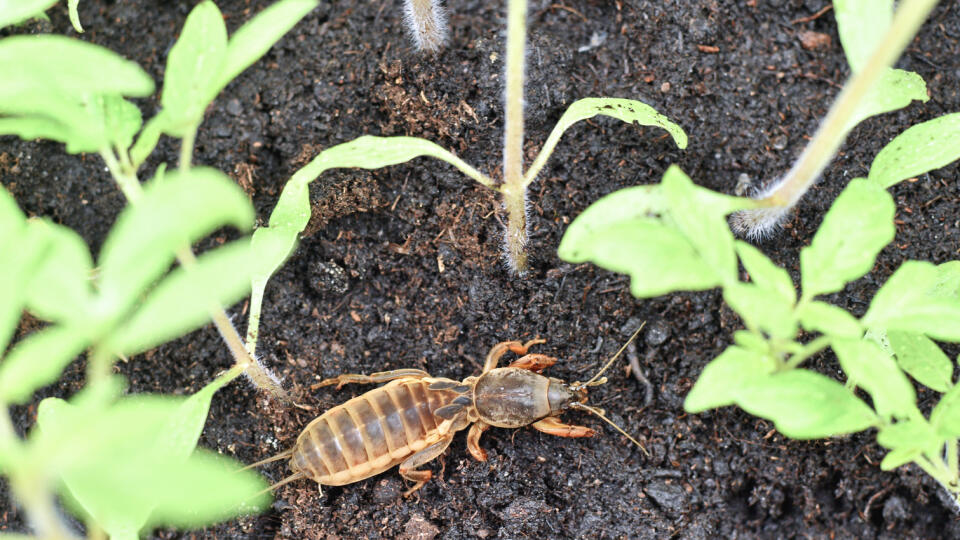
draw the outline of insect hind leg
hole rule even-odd
[[[369,375],[359,374],[342,374],[336,377],[324,380],[311,386],[312,390],[322,387],[334,385],[334,383],[339,390],[343,385],[352,383],[359,384],[377,384],[390,381],[401,378],[408,377],[418,379],[429,377],[429,374],[425,371],[417,369],[400,369],[396,370],[374,373]]]

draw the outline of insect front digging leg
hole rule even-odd
[[[565,424],[553,417],[546,417],[530,425],[540,431],[551,435],[563,437],[590,437],[595,435],[596,431],[588,427],[577,425],[571,425]]]
[[[482,421],[476,421],[471,427],[467,436],[467,446],[468,450],[475,459],[479,461],[487,461],[487,453],[479,445],[479,441],[482,435],[490,426],[490,425]]]
[[[535,339],[523,343],[519,341],[510,341],[500,343],[491,348],[485,360],[483,371],[485,373],[496,368],[500,358],[508,351],[514,352],[519,355],[526,355],[529,347],[536,344],[544,344],[546,341],[542,339]]]

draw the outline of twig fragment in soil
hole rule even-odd
[[[629,362],[629,369],[634,378],[644,387],[644,402],[641,410],[649,406],[653,400],[653,386],[643,373],[640,367],[635,343],[630,343],[627,348],[626,352]]]

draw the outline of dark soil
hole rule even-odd
[[[501,340],[546,337],[539,351],[562,359],[549,373],[567,380],[583,379],[613,353],[644,320],[648,325],[635,351],[649,388],[620,368],[591,396],[614,420],[646,442],[650,458],[592,416],[570,416],[603,432],[593,439],[561,439],[529,429],[488,431],[482,443],[491,456],[486,464],[470,459],[460,434],[445,456],[430,465],[438,477],[408,501],[400,497],[406,483],[394,472],[318,494],[315,484],[302,480],[281,488],[271,511],[195,532],[157,531],[161,538],[321,538],[328,537],[933,538],[960,537],[958,516],[932,480],[912,466],[886,473],[877,467],[884,453],[871,432],[823,441],[787,441],[769,423],[733,408],[688,416],[681,402],[706,363],[726,347],[741,324],[716,291],[639,301],[629,295],[627,279],[589,265],[571,266],[557,259],[556,248],[567,224],[597,198],[625,186],[657,182],[668,165],[678,163],[697,183],[731,194],[738,183],[757,187],[786,171],[822,118],[848,73],[833,19],[826,0],[772,0],[757,2],[537,1],[531,3],[527,119],[528,160],[532,158],[567,105],[584,96],[640,98],[681,124],[690,135],[690,148],[679,152],[663,132],[599,118],[571,128],[531,191],[533,272],[523,280],[509,276],[500,260],[501,221],[495,196],[443,163],[425,159],[373,172],[345,170],[327,174],[313,184],[314,218],[298,249],[267,287],[259,351],[310,410],[283,407],[239,382],[219,391],[200,444],[249,463],[289,447],[308,420],[364,388],[310,391],[310,384],[339,373],[421,367],[438,376],[462,378],[477,372],[487,349]],[[230,173],[250,193],[262,220],[266,220],[286,179],[320,150],[365,134],[427,137],[496,176],[501,163],[504,2],[452,2],[450,46],[435,58],[415,53],[401,26],[401,1],[330,1],[316,9],[262,60],[232,83],[211,107],[199,135],[195,161]],[[847,181],[864,173],[878,150],[906,126],[960,109],[960,6],[943,1],[898,65],[923,75],[933,99],[866,122],[854,131],[835,162],[781,230],[759,246],[798,279],[798,255]],[[5,139],[0,142],[0,180],[30,215],[46,215],[80,232],[96,252],[124,202],[97,155],[67,156],[61,144]],[[960,192],[952,166],[892,188],[898,204],[896,241],[884,250],[872,272],[829,300],[862,315],[875,291],[905,259],[955,260],[960,246]],[[85,39],[119,51],[162,81],[165,58],[194,2],[83,1],[79,4]],[[214,330],[209,327],[119,366],[136,392],[195,392],[232,362]],[[69,368],[61,385],[41,391],[33,405],[13,410],[19,429],[31,426],[41,397],[72,394],[82,383],[80,362]],[[268,1],[220,2],[231,31],[267,5]],[[24,514],[15,507],[1,484],[0,531],[25,531]],[[178,143],[165,138],[142,172],[145,179],[160,162],[175,164]],[[73,35],[62,5],[51,10],[51,32]],[[830,37],[818,48],[804,49],[810,30]],[[823,355],[810,365],[835,374],[833,357]],[[263,471],[275,481],[290,473],[284,464]],[[921,406],[928,411],[937,396],[921,390]],[[146,117],[157,112],[156,99],[141,102]],[[245,320],[246,304],[231,309],[237,321]],[[584,51],[594,35],[602,43]]]

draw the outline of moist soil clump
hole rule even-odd
[[[238,381],[218,392],[199,444],[249,463],[287,449],[309,420],[365,388],[310,389],[318,380],[338,375],[414,367],[457,380],[478,372],[487,350],[498,341],[546,338],[535,350],[561,359],[547,373],[565,380],[586,380],[646,320],[647,325],[632,352],[640,378],[618,365],[608,384],[591,391],[591,401],[645,443],[649,457],[595,418],[577,413],[564,417],[600,430],[594,439],[561,439],[528,429],[487,431],[482,440],[489,462],[470,459],[461,433],[444,456],[428,465],[436,477],[410,499],[400,497],[407,484],[394,472],[321,493],[306,479],[281,487],[269,511],[194,532],[156,530],[156,538],[516,538],[520,537],[663,538],[935,538],[960,537],[958,514],[934,481],[912,466],[884,473],[874,432],[821,441],[790,441],[769,423],[731,407],[694,416],[683,413],[682,401],[706,363],[726,348],[741,323],[716,292],[674,294],[643,302],[630,296],[627,278],[589,266],[560,262],[555,251],[567,224],[597,198],[626,186],[658,182],[667,165],[676,163],[699,184],[726,193],[759,189],[787,170],[826,112],[848,72],[827,2],[793,0],[762,2],[673,2],[575,0],[567,3],[531,2],[525,146],[529,163],[568,104],[581,97],[605,96],[641,99],[680,124],[690,136],[690,147],[680,152],[662,131],[597,118],[570,129],[530,192],[532,272],[522,280],[509,276],[500,258],[502,221],[497,197],[444,163],[423,159],[377,171],[334,170],[311,185],[314,216],[296,252],[267,286],[258,347],[263,361],[280,375],[303,407],[285,407]],[[291,173],[323,149],[365,134],[425,136],[497,178],[501,164],[504,10],[500,3],[467,1],[450,4],[451,39],[436,57],[417,54],[404,34],[399,2],[323,2],[258,63],[230,84],[209,109],[197,138],[195,162],[230,173],[248,193],[264,223]],[[926,79],[932,100],[863,122],[781,230],[758,245],[799,281],[799,249],[808,244],[831,203],[850,179],[864,174],[877,151],[907,126],[960,109],[960,5],[943,1],[897,65]],[[96,253],[125,201],[97,155],[68,156],[60,144],[0,138],[0,180],[29,215],[45,215],[80,232]],[[960,190],[956,164],[892,188],[897,204],[897,239],[882,252],[870,274],[827,299],[861,316],[876,290],[905,259],[956,260],[960,243]],[[194,2],[80,2],[85,38],[138,62],[160,83],[167,54]],[[216,332],[209,327],[119,365],[135,392],[194,393],[232,363]],[[37,402],[47,396],[70,396],[82,386],[83,362],[74,362],[57,385],[39,392],[32,405],[12,409],[19,431],[35,424]],[[0,530],[25,532],[25,517],[0,481]],[[268,1],[221,1],[228,28],[234,30]],[[179,142],[164,139],[141,173],[147,179],[161,162],[175,164]],[[63,6],[56,6],[47,30],[73,36]],[[821,354],[809,365],[825,373],[836,373],[835,359]],[[275,482],[290,474],[284,463],[266,466],[263,473]],[[920,409],[929,411],[938,395],[919,388]],[[140,101],[145,118],[157,113],[159,102]],[[236,322],[245,320],[246,304],[231,308]],[[37,325],[27,319],[18,337]]]

